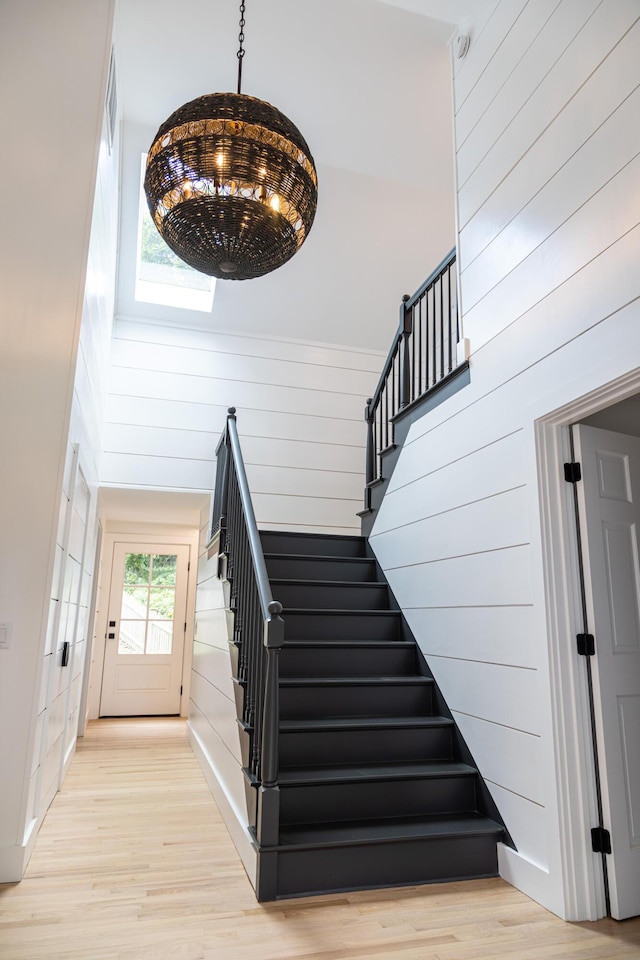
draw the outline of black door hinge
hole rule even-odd
[[[191,564],[189,561],[188,564],[187,569],[189,573],[191,565]]]
[[[183,687],[181,684],[180,690],[180,694],[182,697],[183,691]]]
[[[577,651],[579,655],[589,657],[595,655],[595,641],[593,635],[587,633],[577,634],[576,641],[577,639]]]
[[[600,826],[592,828],[591,832],[592,846],[593,853],[611,854],[611,840],[609,831]]]
[[[581,466],[579,462],[564,463],[564,471],[565,481],[569,483],[576,483],[581,480]]]

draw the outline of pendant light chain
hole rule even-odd
[[[245,2],[243,0],[240,4],[240,19],[239,24],[240,28],[239,37],[239,49],[237,54],[238,60],[238,80],[237,93],[241,95],[242,67],[243,60],[245,53],[243,46],[245,37],[244,32],[245,20],[244,16],[245,10]]]

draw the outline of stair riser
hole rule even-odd
[[[318,581],[335,581],[368,582],[376,579],[375,561],[371,560],[344,559],[340,560],[305,557],[266,557],[267,570],[270,578],[295,579]]]
[[[452,758],[452,740],[451,727],[439,727],[427,730],[407,728],[345,731],[281,732],[279,738],[281,767],[306,765],[355,763],[362,764],[373,762],[398,762],[418,760],[447,759]]]
[[[365,539],[360,537],[335,537],[312,534],[308,535],[272,532],[263,531],[260,535],[264,553],[273,553],[297,555],[353,557],[357,558],[366,556]]]
[[[475,778],[471,776],[460,777],[430,778],[407,780],[320,784],[300,786],[280,785],[280,812],[282,824],[298,824],[336,820],[372,819],[386,817],[392,809],[394,817],[472,811],[475,807]]]
[[[354,584],[338,585],[320,582],[295,584],[272,581],[272,592],[275,599],[282,603],[286,614],[286,608],[328,609],[337,610],[382,610],[388,605],[388,591],[385,584]]]
[[[387,685],[357,686],[288,687],[280,686],[280,719],[309,719],[351,717],[423,716],[432,714],[432,690],[430,685],[411,686],[404,684],[391,684]]]
[[[404,646],[399,642],[396,649],[385,649],[381,650],[352,647],[337,648],[283,649],[279,659],[281,677],[297,677],[400,676],[415,673],[416,661],[415,647],[408,645]]]
[[[314,641],[322,641],[331,640],[335,642],[388,641],[399,639],[400,635],[401,619],[398,613],[391,611],[370,616],[363,614],[325,614],[315,611],[307,613],[290,613],[285,610],[283,616],[287,640]]]
[[[497,861],[496,838],[492,836],[427,839],[347,848],[335,847],[277,853],[277,898],[325,893],[336,891],[417,884],[493,876],[497,876]]]

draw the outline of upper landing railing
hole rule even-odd
[[[420,400],[449,376],[458,365],[457,346],[459,339],[456,276],[456,252],[454,248],[412,296],[405,295],[400,306],[400,322],[374,395],[367,402],[365,413],[367,426],[365,512],[371,510],[371,488],[382,480],[382,455],[393,448],[394,419]]]

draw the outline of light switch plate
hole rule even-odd
[[[0,649],[9,649],[11,644],[11,624],[7,623],[0,623]]]

